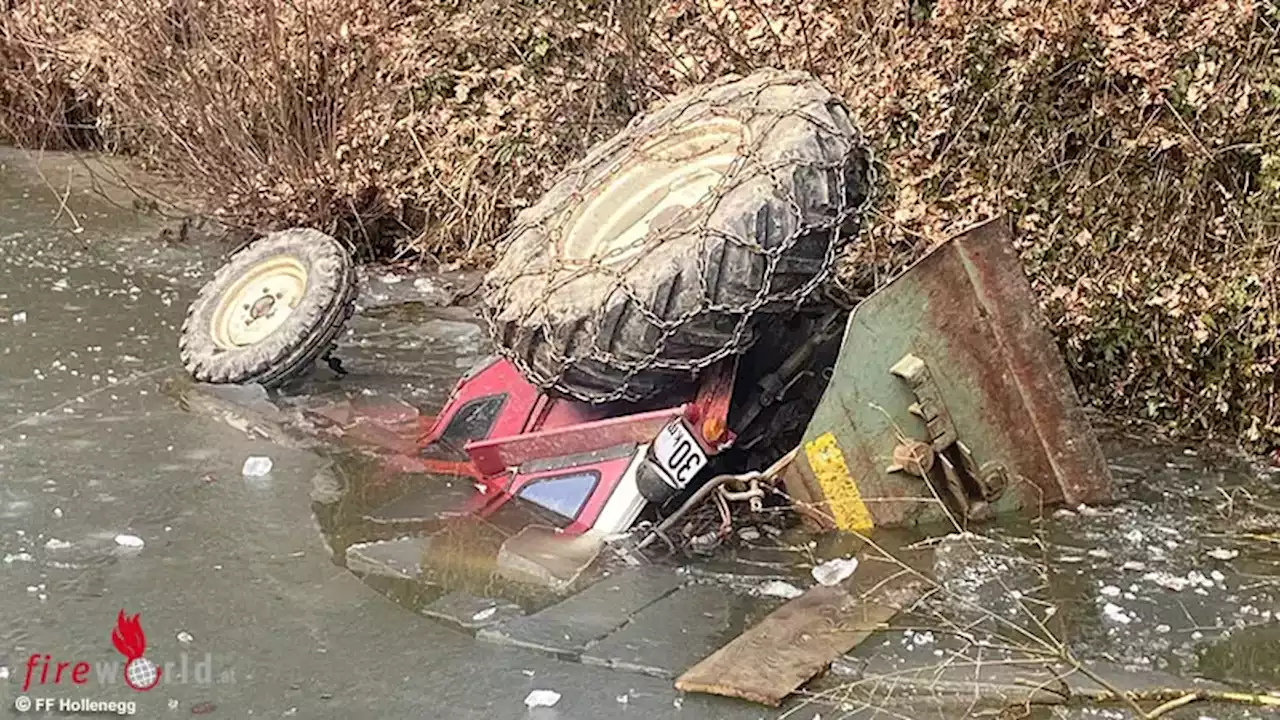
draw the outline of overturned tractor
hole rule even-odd
[[[646,543],[706,498],[759,505],[784,497],[817,527],[864,533],[880,526],[949,519],[959,526],[1010,509],[1107,500],[1110,476],[1001,220],[990,222],[944,242],[889,284],[851,309],[826,292],[838,255],[856,239],[875,184],[872,155],[841,102],[804,73],[765,71],[723,81],[676,96],[570,166],[540,201],[519,214],[483,284],[482,314],[498,354],[467,373],[413,446],[416,468],[472,478],[478,489],[465,511],[488,516],[516,497],[542,510],[562,535],[610,537],[649,520]],[[356,301],[352,259],[340,243],[313,230],[270,234],[236,253],[192,304],[180,343],[184,365],[198,381],[283,387],[329,354]]]

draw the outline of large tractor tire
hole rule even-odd
[[[529,380],[551,394],[594,403],[643,402],[664,391],[690,387],[700,371],[722,359],[749,350],[762,323],[785,322],[785,315],[802,306],[830,275],[840,249],[856,235],[870,196],[873,167],[868,145],[851,123],[846,106],[806,73],[765,70],[743,78],[731,77],[679,94],[658,109],[634,119],[620,134],[598,145],[570,167],[538,202],[519,214],[496,263],[485,278],[484,309],[496,346]]]
[[[268,388],[278,387],[310,370],[316,361],[329,352],[353,310],[357,294],[357,276],[349,253],[336,239],[311,229],[293,229],[269,234],[236,252],[204,287],[190,307],[180,335],[179,350],[184,367],[198,381],[219,384],[258,383]]]

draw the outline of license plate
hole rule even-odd
[[[709,463],[706,454],[680,418],[676,418],[666,425],[659,433],[653,444],[655,462],[674,482],[678,489],[682,489]]]

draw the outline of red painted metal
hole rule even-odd
[[[382,456],[387,467],[400,472],[430,473],[467,476],[475,476],[474,466],[468,461],[441,460],[418,457],[418,440],[425,425],[430,424],[434,418],[421,416],[415,408],[400,401],[381,397],[369,398],[359,397],[339,403],[308,408],[304,410],[306,416],[320,432],[354,449],[370,451]]]
[[[459,410],[470,401],[499,394],[507,394],[507,399],[489,433],[488,437],[498,437],[517,434],[522,431],[542,396],[534,386],[528,383],[512,364],[504,360],[498,360],[484,365],[459,381],[441,412],[420,443],[425,446],[437,440]]]
[[[593,451],[628,443],[649,443],[667,422],[686,413],[690,405],[681,405],[677,407],[604,419],[577,425],[549,429],[508,437],[495,437],[466,444],[465,449],[481,475],[486,476],[499,474],[533,460],[565,456]]]
[[[622,479],[632,458],[622,457],[583,464],[570,467],[527,473],[514,472],[487,477],[477,483],[478,492],[456,511],[457,516],[471,515],[482,518],[487,517],[497,512],[519,496],[520,491],[531,483],[542,479],[579,473],[596,472],[600,478],[575,518],[566,518],[566,523],[560,530],[568,535],[578,535],[591,530]]]
[[[521,433],[501,436],[495,429],[488,438],[468,443],[465,448],[481,477],[498,475],[532,460],[584,453],[626,443],[649,443],[667,422],[676,417],[686,416],[695,427],[695,435],[709,453],[714,454],[730,446],[735,436],[727,428],[729,407],[732,397],[737,364],[735,359],[718,364],[708,372],[693,402],[670,408],[608,418],[609,409],[591,405],[541,396],[532,406]],[[717,444],[706,442],[701,433],[702,423],[713,417],[726,428],[724,436]],[[484,396],[467,393],[473,397]]]
[[[403,473],[416,473],[457,476],[478,479],[475,468],[469,461],[451,461],[417,457],[410,455],[392,454],[383,458],[383,465],[393,471]]]
[[[510,497],[518,497],[521,491],[530,484],[541,479],[580,473],[594,472],[599,475],[599,480],[588,496],[585,503],[577,515],[562,529],[565,534],[574,535],[585,533],[591,529],[619,483],[632,459],[628,456],[557,469],[530,473],[515,473],[506,494]],[[501,505],[495,503],[488,511],[493,512]]]
[[[487,517],[499,511],[531,483],[551,477],[588,472],[598,473],[599,479],[575,518],[566,519],[565,534],[579,534],[592,529],[623,477],[634,456],[569,462],[559,469],[527,470],[530,461],[550,460],[622,446],[650,443],[665,424],[682,415],[689,421],[701,441],[701,422],[714,418],[726,424],[737,362],[730,360],[709,370],[695,398],[671,408],[619,415],[619,406],[605,407],[548,397],[527,383],[511,363],[499,359],[477,367],[458,382],[441,412],[434,416],[423,415],[408,404],[361,398],[310,411],[318,426],[358,447],[379,449],[387,470],[439,474],[474,478],[478,490],[455,514]],[[501,394],[507,396],[486,436],[466,443],[462,449],[470,459],[426,457],[420,450],[439,440],[460,410],[470,402]],[[712,454],[727,447],[733,436],[728,432],[720,444],[703,448]]]
[[[538,405],[534,409],[524,430],[528,432],[567,427],[603,419],[608,416],[610,408],[541,395]]]

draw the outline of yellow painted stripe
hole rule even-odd
[[[809,464],[824,494],[837,528],[842,530],[866,533],[873,529],[874,524],[868,509],[861,496],[855,481],[849,472],[845,458],[833,435],[827,432],[805,445],[805,449]]]

